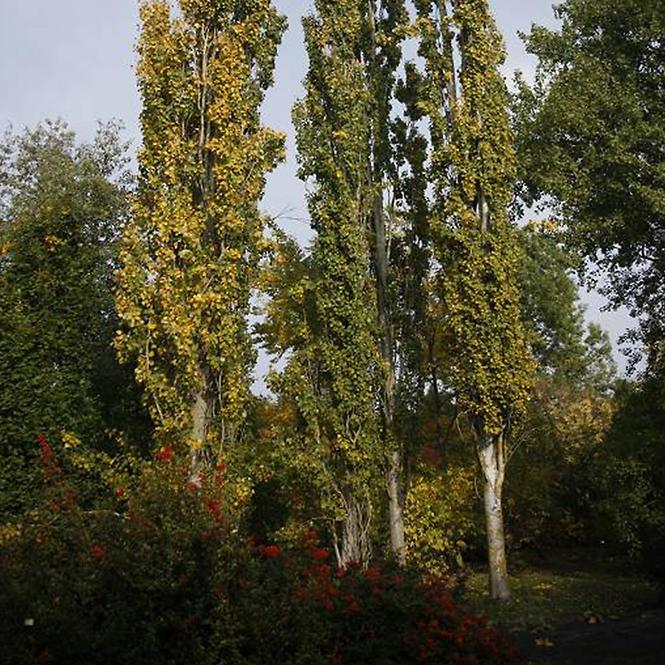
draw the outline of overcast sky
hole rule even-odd
[[[134,46],[137,33],[137,0],[0,0],[0,130],[12,125],[16,130],[33,125],[46,118],[63,118],[82,140],[93,137],[98,120],[121,119],[125,124],[127,137],[135,148],[141,142],[138,125],[139,103],[133,72]],[[286,229],[298,236],[306,235],[306,216],[302,185],[296,177],[290,107],[301,91],[300,83],[305,74],[306,62],[299,19],[310,7],[309,0],[276,0],[276,6],[289,18],[289,29],[283,41],[278,61],[275,86],[266,99],[264,121],[271,126],[289,134],[289,161],[270,176],[264,207],[272,214],[280,216]],[[489,0],[508,47],[507,74],[519,68],[528,76],[533,70],[533,61],[525,52],[517,31],[528,31],[533,23],[553,25],[552,0]],[[589,319],[599,321],[610,331],[615,342],[628,323],[626,313],[600,313],[603,299],[591,293],[584,298],[589,304]]]

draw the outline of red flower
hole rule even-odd
[[[222,511],[221,504],[220,500],[216,498],[212,498],[205,501],[205,506],[212,516],[214,521],[217,523],[220,523],[222,519]]]
[[[380,579],[381,575],[381,572],[375,567],[370,567],[365,571],[364,575],[367,579],[372,580],[372,581]]]
[[[277,545],[269,545],[262,549],[261,555],[266,558],[278,558],[281,554],[281,548]]]
[[[170,462],[173,457],[173,450],[170,445],[165,445],[160,448],[155,454],[155,459],[161,462],[167,463]]]
[[[54,451],[44,434],[39,434],[36,439],[40,447],[39,457],[43,468],[44,477],[46,481],[53,485],[61,484],[62,480],[62,470],[59,465]]]
[[[104,561],[106,557],[106,551],[100,544],[94,544],[90,549],[90,554],[96,559],[100,561]]]
[[[315,559],[319,560],[323,560],[327,558],[328,556],[328,551],[323,549],[315,548],[312,552],[312,557]]]
[[[115,493],[116,497],[121,498],[125,495],[125,488],[121,486],[120,486],[115,489]]]
[[[329,565],[325,564],[318,564],[315,568],[315,574],[319,580],[327,579],[331,573],[331,569]]]

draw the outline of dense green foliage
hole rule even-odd
[[[663,480],[658,471],[663,445],[655,425],[662,410],[663,372],[663,331],[665,187],[663,160],[665,153],[665,106],[663,57],[665,26],[665,6],[656,0],[606,1],[592,0],[567,0],[555,10],[563,25],[558,31],[535,27],[526,39],[528,49],[539,58],[536,80],[531,88],[521,81],[513,110],[520,158],[521,197],[527,204],[544,203],[552,207],[555,234],[583,261],[582,275],[593,285],[598,280],[613,306],[627,305],[640,325],[625,338],[634,361],[646,354],[643,381],[622,386],[611,409],[616,412],[602,452],[596,449],[588,473],[588,504],[600,531],[635,551],[642,551],[663,576],[662,566],[653,563],[665,558]],[[590,356],[582,363],[589,382],[607,386],[607,371]],[[595,359],[603,358],[602,347],[596,344]]]
[[[605,270],[608,281],[606,292],[616,305],[627,304],[642,321],[641,336],[653,366],[660,364],[663,314],[663,228],[665,217],[665,176],[663,172],[665,137],[665,94],[662,83],[665,24],[665,8],[660,0],[568,0],[555,10],[563,23],[560,31],[536,27],[527,39],[527,48],[539,58],[538,77],[533,89],[522,84],[517,110],[518,146],[525,199],[530,203],[545,196],[553,206],[567,242],[591,263]]]
[[[0,368],[0,513],[30,502],[29,460],[34,456],[34,439],[39,433],[74,443],[81,439],[107,448],[123,437],[137,447],[144,444],[149,432],[130,373],[119,366],[110,344],[116,323],[111,287],[119,228],[126,216],[129,181],[126,170],[126,152],[113,125],[101,128],[94,143],[77,146],[73,133],[60,123],[48,123],[22,135],[8,135],[3,143],[0,173]]]
[[[316,188],[308,200],[316,238],[312,251],[312,274],[309,288],[302,295],[312,303],[304,345],[295,349],[287,371],[288,392],[294,397],[317,450],[314,455],[324,455],[328,490],[334,500],[344,529],[340,538],[341,561],[369,559],[368,541],[359,535],[369,529],[372,499],[368,496],[379,468],[378,421],[373,407],[380,359],[374,342],[375,324],[372,284],[368,270],[371,249],[367,237],[373,195],[367,173],[370,146],[371,122],[368,112],[371,92],[366,85],[364,68],[358,58],[366,16],[357,2],[317,3],[318,17],[311,16],[303,23],[311,68],[305,83],[306,97],[294,110],[302,178],[315,178]]]

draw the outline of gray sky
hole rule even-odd
[[[17,131],[47,118],[63,118],[82,139],[91,139],[98,120],[121,119],[126,125],[126,135],[135,148],[139,143],[138,117],[140,106],[133,75],[134,45],[137,33],[137,0],[0,0],[0,130],[11,124]],[[276,0],[277,7],[289,18],[289,28],[282,45],[278,62],[275,87],[268,94],[264,110],[264,122],[289,134],[288,161],[270,176],[264,207],[272,214],[280,215],[284,228],[301,238],[306,232],[306,214],[302,184],[295,176],[295,158],[289,108],[299,95],[307,64],[300,27],[300,18],[309,8],[310,0]],[[552,0],[489,0],[508,47],[507,73],[519,68],[528,76],[533,71],[534,61],[525,52],[517,31],[528,31],[532,23],[553,25]],[[594,294],[586,294],[583,299],[589,303],[588,318],[602,323],[616,340],[630,322],[625,312],[600,313],[603,299]]]

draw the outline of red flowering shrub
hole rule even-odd
[[[0,545],[0,651],[0,662],[19,665],[38,662],[46,652],[51,663],[65,665],[123,663],[208,663],[208,643],[219,633],[234,641],[229,615],[211,591],[218,584],[223,590],[236,575],[237,562],[250,555],[242,539],[232,534],[232,525],[225,523],[225,499],[207,473],[195,487],[189,485],[190,473],[188,465],[178,465],[176,455],[147,465],[134,482],[123,484],[123,493],[110,488],[107,496],[95,506],[81,505],[66,473],[61,469],[58,453],[45,441],[40,441],[45,487],[43,507],[31,514],[17,536]]]
[[[246,570],[242,592],[233,601],[243,626],[242,662],[329,663],[354,665],[358,663],[393,665],[424,663],[495,664],[511,662],[515,657],[515,652],[500,632],[488,626],[486,618],[468,614],[453,599],[444,582],[438,579],[423,581],[416,573],[387,566],[373,566],[365,570],[355,565],[343,570],[335,568],[328,551],[318,546],[316,534],[309,532],[300,547],[281,552],[273,565],[261,565],[270,546],[256,546],[257,561]]]
[[[414,573],[384,566],[336,568],[329,551],[320,545],[316,532],[308,532],[296,548],[258,542],[243,536],[241,526],[229,512],[221,479],[225,469],[202,470],[193,482],[189,464],[179,464],[175,453],[147,465],[136,482],[123,484],[124,492],[109,491],[109,503],[90,510],[80,507],[55,454],[46,441],[40,441],[47,490],[43,509],[24,525],[18,535],[0,547],[0,662],[15,665],[42,662],[64,665],[121,663],[217,665],[221,663],[393,664],[438,663],[489,665],[508,662],[514,654],[497,631],[488,626],[485,619],[464,613],[440,580],[423,581]]]
[[[166,463],[170,462],[172,460],[174,453],[172,447],[168,445],[165,445],[158,449],[158,450],[155,454],[155,459],[161,462]]]
[[[96,544],[90,548],[90,552],[91,556],[100,561],[105,560],[106,556],[106,552],[105,548],[100,545]]]
[[[267,558],[276,558],[281,555],[281,551],[280,547],[276,545],[272,545],[264,546],[261,545],[257,547],[257,551],[262,557]]]

